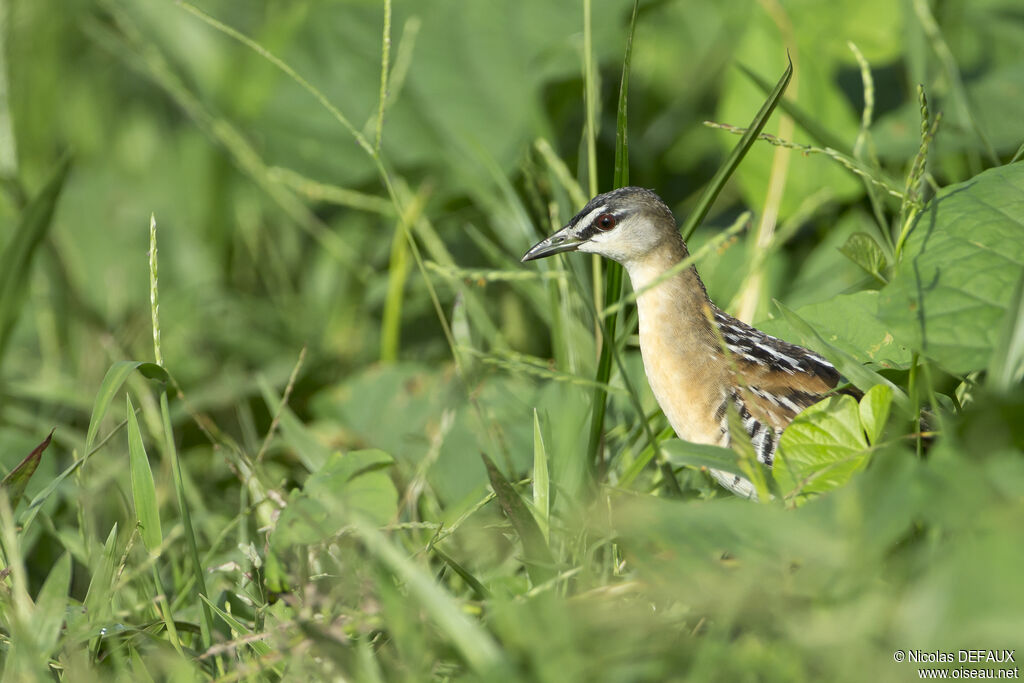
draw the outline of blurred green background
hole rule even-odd
[[[899,235],[905,207],[825,154],[756,144],[690,243],[697,249],[750,209],[755,227],[708,254],[699,267],[714,301],[784,337],[828,351],[778,314],[773,299],[800,313],[825,340],[946,415],[930,457],[917,458],[906,418],[848,487],[793,511],[730,501],[696,468],[677,470],[685,503],[665,498],[661,471],[652,465],[630,486],[617,486],[652,443],[639,426],[646,413],[655,434],[664,428],[629,334],[610,388],[606,486],[592,508],[583,458],[596,362],[590,257],[520,267],[524,250],[572,216],[593,191],[611,190],[616,108],[632,3],[409,1],[372,0],[166,3],[146,0],[5,0],[1,10],[0,250],[14,243],[32,200],[67,156],[71,167],[40,240],[0,290],[0,466],[6,474],[56,426],[54,440],[27,488],[29,501],[80,457],[103,376],[115,360],[153,361],[148,255],[150,214],[156,215],[163,361],[182,393],[170,392],[173,435],[213,602],[245,622],[271,650],[237,647],[208,659],[174,655],[153,606],[156,584],[138,539],[119,394],[99,433],[114,437],[41,503],[39,518],[4,538],[5,567],[24,566],[28,593],[36,597],[58,556],[73,557],[65,607],[107,595],[111,611],[29,652],[52,668],[88,663],[93,675],[330,676],[416,680],[465,676],[540,679],[903,680],[914,667],[891,662],[892,649],[1022,646],[1022,402],[1018,374],[1001,393],[980,384],[1013,327],[1024,248],[1021,175],[1008,165],[992,200],[1011,220],[1004,234],[978,240],[1009,262],[970,267],[953,288],[992,304],[983,314],[963,313],[927,341],[918,335],[897,288],[912,273],[892,260],[874,277],[840,251],[854,233]],[[1024,12],[1018,0],[653,2],[639,2],[628,103],[630,182],[657,190],[682,220],[738,138],[703,121],[746,126],[767,96],[750,73],[774,84],[790,55],[796,71],[786,94],[797,122],[780,109],[764,131],[798,143],[836,149],[900,192],[922,142],[918,83],[942,119],[928,153],[924,197],[1014,159],[1024,139]],[[151,456],[166,545],[155,565],[181,622],[197,624],[204,604],[192,596],[184,536],[156,395],[146,379],[129,378]],[[488,496],[485,451],[513,483],[531,475],[539,454],[550,462],[551,512],[539,515],[561,577],[542,590],[524,574],[519,535]],[[345,526],[352,508],[390,530],[399,559]],[[363,450],[366,477],[353,475],[330,454]],[[871,67],[870,127],[861,124],[866,98],[857,51]],[[121,569],[103,586],[94,580],[105,555]],[[382,36],[388,28],[388,81],[381,101]],[[302,525],[301,505],[325,515],[313,531]],[[586,86],[594,89],[595,130],[587,130]],[[96,635],[105,622],[126,630],[120,641]],[[246,632],[218,620],[218,643]],[[266,540],[280,513],[290,537]],[[260,44],[271,59],[232,37],[233,30]],[[17,615],[5,621],[9,653]],[[908,253],[927,250],[911,232]],[[274,65],[277,57],[312,88]],[[596,177],[587,171],[592,136]]]

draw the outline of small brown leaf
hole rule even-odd
[[[41,459],[42,454],[50,444],[55,428],[49,435],[0,482],[0,486],[7,489],[12,510],[17,507],[18,503],[23,496],[29,480],[36,470]]]

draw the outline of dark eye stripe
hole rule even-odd
[[[621,215],[617,215],[609,212],[605,212],[597,213],[592,211],[589,215],[594,215],[595,217],[587,223],[578,233],[578,237],[585,240],[592,238],[594,235],[609,231],[611,228],[603,230],[598,228],[597,224],[600,219],[605,216],[610,216],[615,222],[617,226],[621,221]]]

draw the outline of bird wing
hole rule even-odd
[[[770,466],[782,431],[799,412],[823,399],[835,389],[841,378],[834,366],[821,356],[805,348],[780,340],[738,320],[716,308],[713,315],[723,345],[731,362],[734,389],[729,396],[724,397],[717,416],[728,443],[728,404],[732,402],[753,445],[760,461]]]

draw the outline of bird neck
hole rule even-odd
[[[680,235],[675,234],[643,256],[625,264],[635,292],[639,292],[637,301],[638,311],[642,330],[645,322],[653,324],[652,316],[657,318],[659,324],[672,324],[703,335],[711,329],[705,309],[710,302],[704,285],[694,267],[690,266],[666,276],[667,272],[675,268],[690,255]]]

